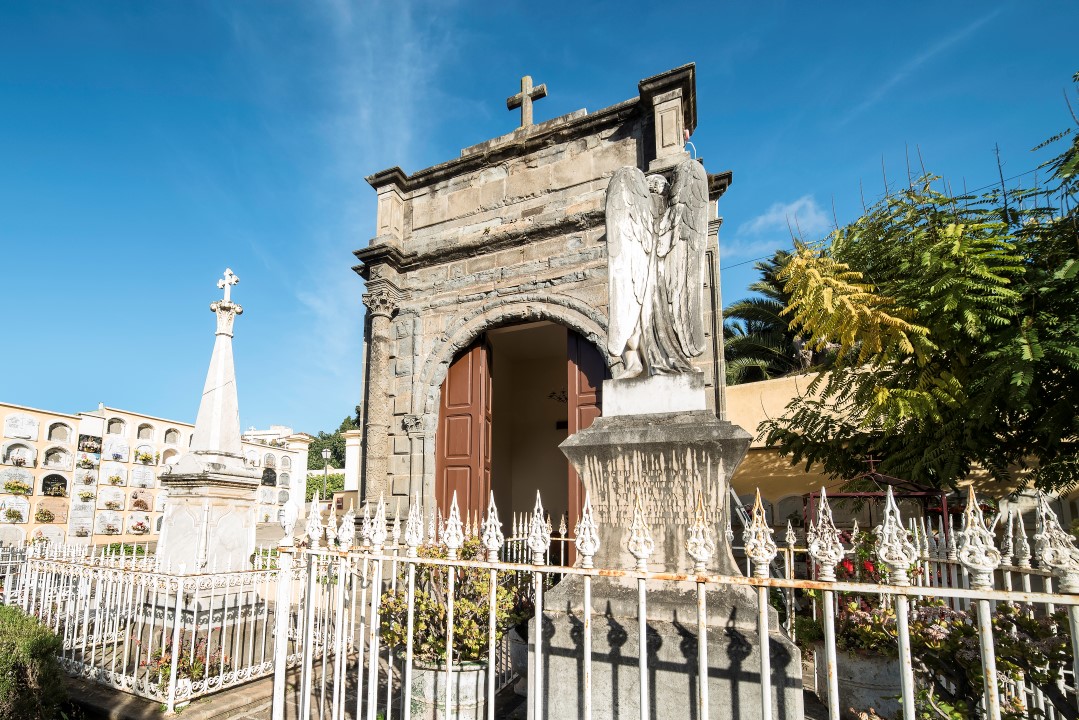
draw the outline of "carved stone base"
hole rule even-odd
[[[752,437],[740,427],[717,419],[711,411],[704,410],[691,412],[599,417],[592,426],[568,438],[560,446],[580,476],[590,497],[601,545],[594,561],[596,567],[632,569],[636,562],[627,549],[634,505],[638,497],[655,543],[655,551],[648,563],[648,569],[671,572],[689,572],[693,566],[685,551],[686,532],[693,519],[698,491],[702,493],[705,519],[716,545],[715,559],[707,569],[727,574],[740,574],[724,534],[727,520],[727,498],[730,477],[748,449]]]
[[[255,533],[257,521],[256,494],[259,484],[257,471],[246,471],[245,475],[208,472],[188,475],[171,474],[162,476],[162,485],[169,490],[157,553],[173,572],[196,573],[213,568],[219,571],[250,569],[250,557],[255,549]]]

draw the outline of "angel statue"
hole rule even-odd
[[[646,176],[636,167],[622,167],[615,172],[608,187],[606,199],[606,223],[609,271],[609,309],[608,352],[623,359],[621,378],[692,372],[690,360],[704,351],[702,303],[708,210],[707,176],[701,163],[687,159],[673,170],[670,183],[660,174]]]

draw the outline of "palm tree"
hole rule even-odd
[[[803,344],[796,334],[790,330],[788,320],[781,316],[789,297],[776,277],[791,255],[787,250],[777,250],[771,259],[755,262],[754,267],[762,276],[748,288],[758,295],[734,302],[724,310],[724,330],[726,377],[727,384],[737,384],[768,379],[807,369],[813,360],[812,353],[805,351]]]

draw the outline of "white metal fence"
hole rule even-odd
[[[497,718],[510,683],[528,673],[527,716],[550,717],[543,704],[554,678],[544,677],[544,633],[530,632],[525,648],[511,632],[562,578],[578,577],[582,620],[580,718],[607,717],[610,699],[591,685],[601,659],[593,654],[593,582],[610,577],[636,585],[639,638],[646,638],[650,581],[663,580],[696,592],[696,693],[685,699],[699,718],[711,717],[709,690],[709,593],[738,586],[755,593],[759,637],[767,636],[772,605],[785,611],[788,633],[795,635],[795,613],[819,623],[820,694],[832,719],[841,716],[838,664],[848,630],[880,638],[880,652],[897,657],[902,718],[913,720],[917,709],[964,702],[958,716],[1079,718],[1079,695],[1075,691],[1079,595],[1079,551],[1043,498],[1037,510],[1033,552],[1021,517],[1010,515],[987,524],[972,492],[959,529],[903,523],[890,495],[881,525],[860,539],[838,532],[824,495],[802,545],[792,532],[778,547],[759,503],[741,539],[751,572],[745,576],[715,574],[715,537],[699,513],[685,537],[693,572],[680,574],[649,571],[653,531],[637,511],[627,547],[637,562],[634,568],[593,568],[600,540],[588,503],[571,536],[564,521],[555,533],[538,500],[532,517],[512,519],[509,539],[504,536],[493,501],[485,518],[461,522],[455,499],[445,519],[422,521],[419,506],[388,523],[382,502],[357,523],[351,511],[339,522],[310,513],[298,548],[288,526],[281,547],[256,553],[250,571],[174,573],[149,556],[91,554],[87,549],[34,547],[21,557],[0,558],[6,601],[37,615],[64,638],[63,666],[74,674],[166,703],[170,710],[194,697],[274,674],[274,720],[286,718],[286,675],[299,673],[298,716],[307,719],[454,717]],[[759,644],[761,717],[783,716],[774,705],[769,643]],[[653,689],[646,648],[637,647],[637,690],[646,718]],[[844,568],[867,548],[873,551],[874,583]],[[957,651],[951,667],[941,663],[933,644]],[[571,542],[578,563],[567,565]]]

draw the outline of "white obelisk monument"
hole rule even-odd
[[[223,299],[212,303],[209,308],[217,315],[215,343],[198,412],[191,447],[175,465],[166,468],[160,480],[169,493],[157,553],[174,572],[198,573],[211,565],[219,571],[247,569],[255,546],[256,510],[256,493],[261,477],[259,471],[247,467],[242,456],[240,426],[232,344],[234,319],[242,313],[242,307],[231,300],[231,289],[240,279],[228,268],[217,286],[224,291]]]

